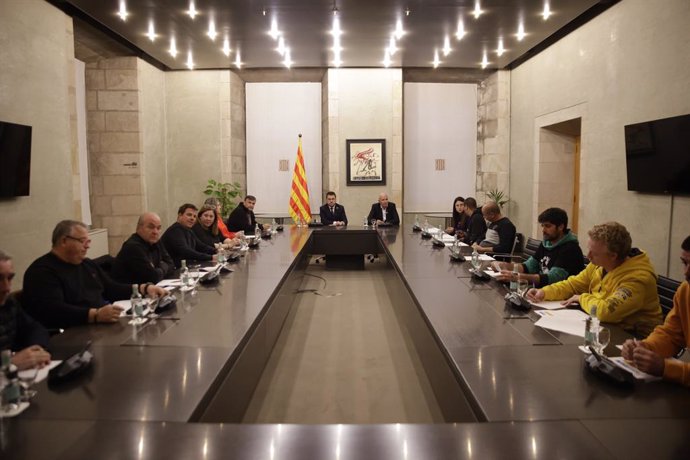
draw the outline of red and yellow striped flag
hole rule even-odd
[[[300,218],[304,222],[311,223],[311,213],[309,201],[309,195],[303,157],[302,148],[301,135],[300,133],[298,143],[297,156],[294,168],[289,204],[289,213],[295,223],[299,222]]]

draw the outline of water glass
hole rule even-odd
[[[519,279],[517,283],[517,288],[518,294],[522,297],[524,297],[526,293],[529,289],[530,288],[529,281],[525,279]]]
[[[608,328],[600,326],[597,331],[595,331],[594,347],[597,352],[602,356],[605,349],[608,345],[610,341],[610,331]]]
[[[479,271],[480,270],[482,266],[482,261],[478,258],[474,258],[474,256],[471,260],[471,263],[475,271]]]

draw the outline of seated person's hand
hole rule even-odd
[[[269,224],[263,224],[263,229],[260,231],[264,232],[268,232],[271,228],[271,225]]]
[[[633,352],[637,345],[637,341],[633,339],[628,339],[623,343],[621,351],[621,356],[625,359],[629,361],[633,361]]]
[[[96,323],[111,323],[116,322],[119,320],[121,313],[123,309],[121,307],[110,304],[104,306],[97,309],[96,314]]]
[[[216,262],[217,264],[218,258],[217,254],[213,254],[212,257],[211,262],[215,264]]]
[[[545,296],[544,292],[542,289],[530,288],[527,292],[525,296],[529,301],[535,302],[539,302],[543,300],[544,300]]]
[[[450,235],[454,235],[455,233],[455,229],[452,227],[447,227],[444,231]]]
[[[634,348],[632,356],[632,361],[639,370],[655,376],[662,376],[664,371],[665,362],[663,358],[653,351],[646,348],[643,344],[638,342],[638,345]]]
[[[580,303],[579,302],[579,295],[574,295],[569,298],[561,302],[561,305],[567,306]]]
[[[501,273],[495,278],[499,281],[513,281],[515,278],[514,273],[510,270],[500,269],[502,270],[497,270]]]
[[[345,225],[344,221],[335,221],[333,224],[333,225],[338,226],[343,226]]]
[[[51,360],[51,355],[39,345],[33,345],[14,354],[11,359],[12,364],[16,364],[18,371],[34,368],[41,368],[49,364]]]
[[[146,295],[152,298],[162,297],[169,294],[169,292],[161,287],[154,285],[148,285],[146,289]]]

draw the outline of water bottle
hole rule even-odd
[[[414,223],[415,228],[421,228],[420,225],[419,219],[417,214],[415,214],[415,218]]]
[[[364,218],[364,222],[363,224],[364,228],[368,228],[368,220],[366,216]]]
[[[183,287],[188,288],[192,286],[193,282],[186,263],[186,260],[182,260],[181,263],[180,279]]]
[[[423,227],[423,231],[426,232],[428,232],[429,226],[428,219],[425,219]]]
[[[592,307],[590,311],[590,316],[586,319],[585,324],[584,345],[586,348],[590,346],[595,347],[596,343],[595,344],[596,335],[594,335],[598,332],[599,324],[599,320],[596,315],[596,307]]]
[[[5,372],[3,372],[6,383],[2,391],[2,409],[8,411],[16,408],[20,402],[21,398],[21,387],[18,378],[18,370],[15,364],[10,364]]]
[[[144,301],[139,291],[139,284],[132,284],[132,294],[130,299],[131,303],[132,312],[132,316],[135,321],[140,319],[143,315],[144,305]]]
[[[471,263],[475,270],[478,270],[481,263],[479,258],[479,254],[475,247],[472,253],[471,258]]]
[[[218,250],[217,260],[218,262],[221,266],[225,264],[226,262],[226,255],[225,251],[221,246]]]
[[[518,278],[519,274],[516,262],[515,264],[513,264],[512,274],[510,282],[510,291],[513,292],[517,292],[518,288]]]
[[[455,254],[459,253],[459,240],[457,234],[454,235],[453,244],[453,251]]]
[[[261,237],[260,236],[260,232],[259,225],[257,222],[255,225],[254,232],[255,238]]]

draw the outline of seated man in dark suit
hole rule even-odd
[[[459,232],[458,237],[465,243],[471,246],[475,243],[481,242],[484,238],[487,230],[486,223],[482,214],[481,209],[478,209],[476,199],[472,197],[465,198],[465,213],[468,217],[467,230]]]
[[[330,190],[326,195],[326,203],[320,207],[320,216],[321,222],[325,225],[340,226],[344,226],[348,223],[344,207],[336,202],[336,194]]]
[[[21,307],[15,296],[10,295],[12,279],[15,275],[11,257],[0,249],[0,350],[10,349],[13,353],[11,363],[16,365],[19,370],[42,367],[50,363],[51,357],[46,350],[48,345],[49,337],[47,330],[27,314]]]
[[[386,193],[381,193],[378,198],[378,202],[373,204],[367,219],[368,222],[375,222],[377,226],[381,224],[390,225],[394,225],[396,226],[400,224],[400,220],[396,208],[395,203],[388,201],[388,197]]]
[[[179,268],[182,260],[207,261],[216,261],[216,248],[203,243],[193,232],[192,228],[196,222],[197,214],[197,209],[195,205],[187,203],[179,207],[177,221],[170,226],[165,232],[162,237],[163,244],[172,258],[175,266]]]
[[[240,202],[235,209],[231,213],[227,220],[226,225],[230,232],[235,232],[244,231],[245,235],[254,235],[257,222],[253,210],[256,203],[256,198],[251,195],[247,195],[241,204]],[[271,226],[258,223],[259,228],[261,232],[268,230]]]
[[[500,208],[496,202],[488,201],[482,208],[482,213],[485,220],[489,222],[485,236],[481,243],[475,243],[471,246],[479,252],[485,252],[502,253],[507,254],[512,252],[515,241],[516,233],[516,229],[513,223],[506,217],[502,216]]]
[[[61,328],[90,323],[113,323],[119,320],[121,309],[110,302],[130,298],[132,291],[132,285],[116,282],[91,260],[85,257],[91,243],[85,223],[65,219],[57,224],[52,235],[52,247],[50,252],[40,257],[31,264],[25,273],[23,288],[23,300],[29,314],[48,328]],[[158,296],[165,295],[167,291],[152,284],[141,284],[138,291],[143,295]]]
[[[116,280],[124,283],[137,284],[149,282],[156,283],[167,277],[171,276],[175,268],[174,262],[161,242],[161,220],[157,214],[148,212],[141,215],[137,221],[136,233],[132,234],[129,239],[125,241],[113,264],[111,275]]]

